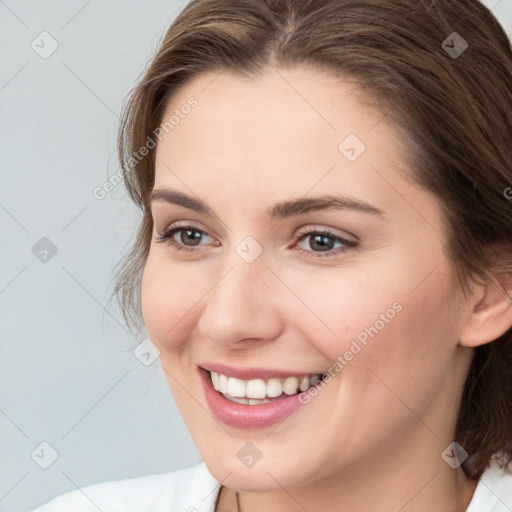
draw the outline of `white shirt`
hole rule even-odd
[[[174,472],[127,479],[95,484],[65,494],[34,510],[33,512],[105,512],[214,512],[215,502],[220,489],[220,483],[215,480],[204,464]],[[488,469],[483,473],[471,502],[466,512],[512,512],[512,474],[506,473],[493,461]]]

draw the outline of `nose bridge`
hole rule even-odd
[[[265,258],[262,252],[255,256],[255,243],[249,240],[240,244],[223,262],[222,271],[205,298],[205,305],[198,323],[199,328],[206,337],[216,344],[227,345],[234,344],[245,339],[271,339],[278,335],[279,323],[279,313],[272,296],[271,289],[272,274],[267,267]]]
[[[235,308],[244,309],[248,306],[256,307],[261,293],[265,293],[269,283],[269,271],[267,267],[267,252],[264,252],[263,246],[251,236],[248,236],[227,252],[224,259],[222,277],[214,287],[212,291],[212,298],[221,299],[226,306],[232,299],[234,303],[230,305]]]
[[[231,259],[229,267],[223,277],[213,289],[212,298],[219,299],[222,304],[229,305],[233,310],[238,309],[242,310],[248,307],[252,309],[256,308],[260,298],[258,295],[264,292],[268,278],[268,270],[262,261],[247,264],[240,260]]]

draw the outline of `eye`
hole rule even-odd
[[[340,236],[326,230],[319,230],[311,229],[307,231],[300,233],[297,245],[299,250],[306,256],[311,257],[325,257],[338,255],[358,246],[357,242],[347,240]],[[182,225],[180,226],[170,226],[162,233],[158,234],[156,242],[170,244],[174,250],[191,251],[195,251],[199,246],[213,243],[218,246],[218,242],[204,231],[192,225]]]
[[[169,227],[163,233],[159,234],[156,241],[160,243],[165,242],[169,244],[177,250],[193,251],[197,246],[206,245],[201,243],[207,238],[211,239],[206,243],[217,242],[213,238],[203,231],[194,226],[188,225],[181,226]]]
[[[347,251],[358,246],[357,242],[347,240],[338,235],[326,230],[316,230],[312,229],[300,234],[298,244],[299,250],[308,256],[317,257],[334,256]]]

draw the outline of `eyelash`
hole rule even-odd
[[[327,230],[320,230],[312,228],[298,234],[298,242],[300,242],[312,235],[323,236],[332,239],[335,243],[339,243],[343,245],[343,247],[339,247],[328,251],[307,251],[303,249],[294,249],[301,252],[304,256],[316,258],[321,257],[333,257],[347,252],[348,250],[357,248],[358,244],[357,242],[348,240]]]
[[[348,251],[348,250],[357,248],[359,243],[347,240],[329,231],[325,230],[310,229],[303,232],[298,235],[298,242],[301,242],[309,236],[314,235],[324,236],[331,239],[336,243],[341,243],[345,247],[341,247],[327,251],[309,251],[302,249],[294,249],[301,252],[304,256],[317,258],[320,257],[332,257]],[[203,235],[210,236],[207,233],[200,229],[190,225],[185,225],[181,226],[175,226],[171,228],[167,228],[163,233],[158,234],[156,243],[168,243],[176,251],[195,252],[197,248],[190,248],[178,243],[173,240],[174,235],[182,231],[191,230]]]

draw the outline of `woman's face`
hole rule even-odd
[[[408,180],[398,145],[402,144],[382,113],[358,102],[351,93],[352,85],[307,69],[270,71],[253,81],[227,72],[201,75],[186,85],[170,102],[162,123],[175,116],[156,147],[156,176],[152,206],[154,231],[142,285],[143,315],[151,338],[161,351],[160,360],[176,401],[200,453],[215,477],[234,488],[257,491],[317,485],[345,472],[376,471],[382,465],[436,465],[452,438],[460,394],[471,353],[458,345],[458,335],[469,310],[454,284],[452,267],[446,256],[440,206],[433,196]],[[300,389],[325,374],[312,390],[296,394]]]

